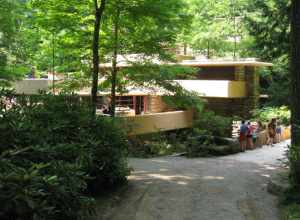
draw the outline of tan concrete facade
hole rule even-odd
[[[144,134],[149,133],[156,133],[154,132],[173,130],[192,127],[193,121],[193,111],[171,111],[173,112],[168,112],[151,114],[139,115],[132,117],[124,117],[124,118],[127,122],[128,127],[130,131],[130,135]]]
[[[197,61],[183,62],[178,65],[198,68],[197,79],[193,80],[186,80],[176,79],[186,90],[198,92],[199,96],[207,101],[207,109],[215,111],[217,114],[229,116],[239,116],[245,118],[249,118],[253,110],[259,106],[259,75],[258,71],[260,67],[269,66],[273,64],[254,61],[210,61]],[[139,90],[134,93],[129,91],[128,94],[118,94],[121,96],[131,96],[138,95],[146,98],[144,101],[146,110],[143,113],[149,114],[170,111],[172,110],[164,103],[162,97],[165,94],[163,90],[156,94],[150,91]],[[33,94],[37,94],[39,90],[46,90],[50,88],[53,81],[44,79],[27,79],[16,83],[15,86],[17,93]],[[90,96],[90,88],[86,88],[86,92],[84,96]],[[104,95],[110,95],[106,93],[99,93],[99,96]],[[124,63],[124,67],[128,67],[131,65],[125,65]],[[78,93],[81,97],[82,93],[78,92]],[[123,66],[118,66],[122,68]]]
[[[14,88],[17,94],[22,94],[31,95],[38,94],[40,90],[44,90],[46,91],[50,88],[52,84],[52,80],[44,79],[23,79],[25,80],[18,81],[13,84],[13,88]]]
[[[229,62],[227,63],[218,63],[218,65],[212,64],[207,66],[199,65],[198,79],[203,80],[215,81],[218,80],[220,81],[229,80],[230,84],[229,89],[232,89],[226,97],[216,97],[218,96],[210,97],[203,97],[207,102],[207,109],[213,110],[218,114],[229,116],[239,116],[245,118],[250,118],[253,110],[259,107],[259,100],[260,94],[259,87],[259,68],[266,66],[270,66],[273,64],[259,62],[247,63],[248,62],[240,63]]]
[[[148,96],[148,100],[147,113],[157,113],[164,112],[170,110],[170,109],[164,102],[162,96]]]

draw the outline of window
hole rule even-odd
[[[134,110],[136,115],[142,114],[146,109],[146,96],[120,96],[116,97],[116,105],[117,111],[123,111]]]

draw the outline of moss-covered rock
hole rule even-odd
[[[213,136],[209,136],[203,135],[205,136],[199,136],[191,138],[189,138],[186,144],[187,154],[188,157],[195,157],[216,156],[220,156],[232,154],[240,152],[240,147],[238,141],[235,140],[230,138],[217,137]]]

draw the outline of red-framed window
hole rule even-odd
[[[124,112],[125,111],[128,109],[133,109],[137,115],[141,114],[147,111],[147,97],[145,96],[119,96],[117,97],[116,98],[116,107],[120,109],[121,112],[123,108]]]

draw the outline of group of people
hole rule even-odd
[[[258,140],[259,136],[258,134],[262,131],[265,130],[265,127],[260,121],[256,123],[247,122],[247,123],[243,120],[241,123],[240,127],[239,136],[239,143],[240,141],[241,150],[244,151],[248,149],[251,150],[255,148],[257,140]],[[277,121],[275,117],[268,123],[267,128],[267,135],[268,133],[267,145],[271,145],[272,146],[275,142],[275,141],[276,135],[279,142],[280,141],[281,135],[281,127],[277,125]]]
[[[249,122],[246,123],[244,120],[241,122],[239,134],[239,139],[241,150],[244,151],[248,149],[254,149],[254,145],[257,139],[257,135],[260,131],[259,130],[261,127],[261,123],[258,123],[257,126],[256,126],[249,121]]]

